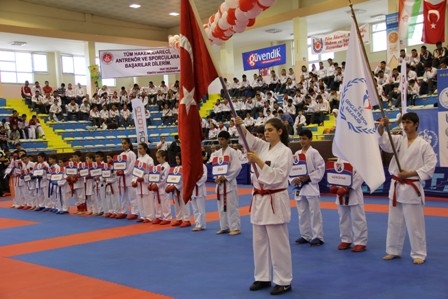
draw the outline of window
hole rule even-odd
[[[316,68],[319,69],[319,62],[321,61],[325,61],[330,58],[333,59],[334,59],[334,52],[327,52],[320,54],[314,54],[312,53],[311,44],[311,38],[309,38],[307,39],[308,47],[308,63],[309,61],[308,67],[308,71],[311,71],[313,63],[314,65],[315,63]]]
[[[47,55],[45,54],[33,54],[33,68],[34,72],[48,72]]]
[[[415,22],[415,26],[413,31],[412,32],[409,28],[408,35],[407,44],[408,46],[412,46],[416,45],[423,44],[422,40],[423,26],[423,14],[419,14],[421,15],[418,15]],[[412,28],[411,25],[410,28]]]
[[[102,85],[105,85],[109,87],[111,86],[114,87],[116,86],[116,79],[114,78],[102,78],[101,81]],[[99,57],[96,57],[95,62],[99,67],[100,73],[101,71],[101,67],[99,59]]]
[[[79,83],[84,86],[87,85],[87,80],[86,76],[87,70],[85,59],[85,57],[79,56],[65,56],[65,55],[61,57],[62,59],[62,72],[64,73],[73,74],[74,76],[74,80],[73,84],[75,84]]]
[[[386,25],[385,21],[380,23],[372,24],[372,51],[375,52],[383,51],[387,49],[387,38]]]
[[[27,52],[0,51],[0,76],[1,82],[6,83],[23,83],[28,80],[28,81],[33,82],[33,74],[32,53]]]

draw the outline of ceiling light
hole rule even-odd
[[[129,6],[129,7],[134,8],[139,8],[142,6],[138,4],[132,4],[130,5]]]
[[[175,12],[172,12],[168,14],[171,16],[179,16],[179,13]]]
[[[27,42],[19,41],[14,41],[9,43],[12,45],[15,46],[23,46],[27,44]]]
[[[268,29],[264,31],[268,33],[274,33],[272,34],[282,32],[282,30],[280,29],[274,28],[270,28],[272,29]]]
[[[378,20],[384,20],[385,18],[385,14],[378,14],[370,16],[371,19]]]

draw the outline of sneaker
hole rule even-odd
[[[125,218],[128,220],[133,220],[138,218],[138,215],[134,214],[130,214]]]
[[[352,252],[362,252],[366,251],[366,246],[364,245],[356,245],[352,248]]]
[[[351,243],[343,242],[342,242],[338,245],[337,249],[339,250],[343,250],[350,249],[351,245]]]
[[[174,220],[171,224],[171,226],[174,226],[172,227],[176,226],[180,226],[182,223],[182,221],[180,220]]]
[[[156,218],[152,223],[153,224],[160,224],[162,220],[160,218]]]
[[[292,289],[291,285],[287,285],[283,286],[279,285],[277,285],[271,290],[270,294],[273,295],[280,295],[288,292],[292,290]]]
[[[191,222],[189,221],[182,221],[181,225],[180,226],[181,228],[186,227],[190,227],[191,226]]]
[[[320,246],[324,244],[325,243],[321,240],[317,238],[314,239],[310,241],[310,246],[314,247],[316,246]]]
[[[238,230],[236,230],[229,232],[229,234],[227,235],[233,236],[241,234],[241,232],[238,228]]]
[[[223,234],[227,234],[231,231],[228,229],[222,229],[220,230],[219,230],[215,233],[218,235]]]
[[[166,225],[171,223],[171,221],[169,220],[163,220],[158,224],[162,225]]]
[[[191,230],[195,232],[196,232],[204,230],[204,228],[200,227],[196,227]]]
[[[400,256],[396,255],[388,254],[382,258],[384,259],[382,260],[391,260],[400,258]]]
[[[295,241],[295,243],[300,244],[308,244],[309,242],[309,241],[302,237],[301,237]]]
[[[269,281],[255,281],[250,287],[250,291],[256,291],[267,288],[271,287],[271,282]]]

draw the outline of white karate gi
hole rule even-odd
[[[272,281],[278,285],[290,285],[292,280],[292,267],[291,250],[289,241],[288,224],[291,218],[291,211],[288,190],[288,178],[292,167],[293,159],[291,150],[281,142],[277,143],[273,148],[269,149],[270,144],[254,136],[248,132],[246,137],[250,150],[258,153],[258,156],[266,163],[262,169],[258,168],[259,178],[252,174],[252,182],[255,190],[251,205],[251,211],[250,218],[253,225],[254,276],[255,281]],[[276,191],[271,194],[256,194],[258,190],[265,190]],[[242,145],[242,138],[240,142]]]
[[[136,193],[138,210],[140,219],[147,219],[152,221],[154,218],[154,192],[148,190],[149,183],[148,179],[148,175],[149,174],[145,173],[143,178],[143,182],[138,182],[137,181],[137,177],[133,177],[132,182],[137,182],[137,183],[137,187],[135,189]],[[143,156],[139,156],[137,160],[139,162],[146,163],[147,167],[155,165],[153,160],[147,153]]]
[[[155,202],[156,212],[156,218],[158,218],[162,220],[170,220],[172,219],[170,203],[170,200],[165,190],[166,188],[166,179],[168,175],[170,167],[171,166],[167,163],[169,162],[164,162],[164,163],[160,165],[163,169],[160,174],[160,181],[161,182],[157,183],[160,200],[159,204],[157,197]]]
[[[368,235],[367,224],[364,206],[364,200],[362,188],[363,179],[355,169],[353,175],[352,185],[349,191],[348,205],[345,201],[345,196],[342,197],[343,201],[343,205],[341,205],[338,196],[336,198],[336,203],[338,206],[339,222],[340,236],[341,242],[352,243],[355,245],[367,245]]]
[[[136,191],[131,185],[133,177],[133,174],[132,174],[134,166],[136,160],[136,156],[134,152],[130,150],[128,150],[120,154],[122,155],[126,155],[127,158],[126,163],[126,168],[124,171],[124,176],[118,176],[119,186],[121,198],[120,213],[126,214],[130,206],[130,213],[135,215],[138,213],[137,210]]]
[[[205,229],[206,227],[206,217],[205,202],[207,193],[206,188],[205,182],[207,181],[207,168],[203,163],[203,174],[196,184],[196,186],[193,191],[191,202],[191,204],[195,221],[195,227]]]
[[[217,204],[220,218],[220,230],[229,230],[231,231],[240,230],[240,222],[239,203],[236,178],[239,174],[242,168],[242,166],[237,153],[233,148],[227,147],[225,151],[223,152],[222,148],[216,151],[215,157],[226,156],[230,156],[230,162],[228,168],[227,174],[224,175],[226,181],[216,185],[215,191],[220,199]],[[226,201],[226,211],[224,211],[224,201]]]
[[[176,188],[172,194],[172,198],[174,205],[174,209],[175,219],[178,220],[186,222],[186,221],[190,221],[190,214],[189,203],[185,204],[185,203],[182,196],[183,186],[183,182],[182,177],[180,181],[180,182],[176,184],[171,184],[167,182],[167,186],[172,185]]]
[[[319,183],[322,179],[325,172],[325,163],[319,152],[311,146],[310,146],[306,152],[306,162],[308,174],[310,178],[310,182],[302,186],[298,195],[295,195],[296,204],[299,217],[299,228],[301,237],[309,241],[310,241],[316,238],[324,242],[323,235],[323,224],[320,206],[320,194]],[[301,154],[303,150],[299,150],[294,155]]]
[[[406,232],[408,231],[411,248],[411,256],[413,259],[418,258],[425,260],[427,255],[424,214],[423,210],[425,198],[422,181],[430,179],[434,173],[437,160],[435,153],[430,144],[420,137],[416,138],[408,148],[408,136],[400,136],[394,135],[392,136],[398,155],[398,159],[403,170],[411,171],[415,170],[419,176],[407,178],[410,179],[416,179],[420,181],[413,182],[417,187],[421,195],[420,197],[410,184],[402,184],[392,179],[389,192],[389,211],[386,248],[387,254],[401,256]],[[392,152],[392,147],[385,133],[379,139],[380,147],[387,152]],[[391,175],[397,175],[399,171],[395,158],[392,159],[389,166],[389,171]],[[397,205],[394,207],[392,203],[395,191],[396,193]]]

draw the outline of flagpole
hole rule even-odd
[[[362,38],[361,34],[359,30],[357,19],[355,14],[354,11],[352,2],[349,0],[349,5],[351,12],[352,17],[354,21],[358,39],[361,43],[361,47],[363,54],[365,63],[369,66],[368,59],[366,51],[362,42]],[[391,131],[390,130],[389,126],[384,126],[386,129],[391,145],[393,152],[399,171],[401,172],[402,170],[398,157],[395,145],[392,139]],[[383,119],[386,117],[384,109],[382,104],[382,100],[379,96],[378,91],[375,87],[375,96],[377,97],[379,106],[382,114]],[[369,71],[372,82],[376,82],[373,75],[371,71],[370,73]]]
[[[203,39],[208,51],[213,64],[216,70],[226,98],[227,98],[233,115],[236,117],[237,115],[229,94],[227,87],[224,81],[224,79],[218,64],[208,38],[203,28],[203,25],[199,23],[201,19],[196,7],[194,0],[188,0],[195,16],[196,22],[198,22],[198,26],[200,30]],[[246,138],[241,127],[236,125],[239,135],[243,142],[246,152],[250,151]],[[259,177],[258,169],[255,167],[255,163],[251,163],[255,173],[256,177]]]

